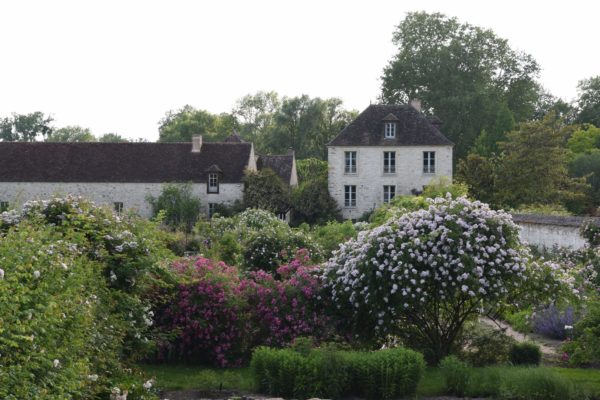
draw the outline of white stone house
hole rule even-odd
[[[444,136],[439,129],[440,123],[436,117],[426,117],[416,105],[371,105],[366,109],[328,144],[328,185],[330,194],[338,202],[344,218],[355,219],[389,201],[397,195],[419,192],[434,178],[443,176],[452,178],[452,161],[453,143]]]
[[[96,143],[0,142],[0,210],[19,205],[28,200],[45,199],[58,195],[71,194],[81,195],[99,204],[108,205],[120,212],[133,211],[147,217],[153,213],[146,197],[160,195],[164,184],[191,182],[193,194],[199,197],[206,213],[210,215],[216,204],[231,204],[237,200],[242,200],[244,186],[242,179],[246,170],[257,171],[257,159],[253,144],[242,141],[236,134],[222,142],[202,142],[202,136],[194,136],[192,143]],[[295,174],[295,164],[286,167]],[[288,180],[298,178],[286,176]]]

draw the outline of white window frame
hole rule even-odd
[[[396,194],[396,186],[394,185],[384,185],[383,188],[383,203],[388,204],[389,204]]]
[[[208,203],[208,217],[211,219],[215,212],[215,209],[218,203]]]
[[[357,152],[355,151],[345,151],[344,154],[344,160],[345,166],[344,168],[345,174],[356,174],[357,172]]]
[[[384,136],[386,139],[395,138],[396,136],[396,125],[398,125],[394,122],[385,122],[384,127]]]
[[[277,213],[277,218],[282,221],[287,222],[287,212]]]
[[[217,173],[209,173],[208,177],[207,192],[210,193],[219,193],[219,178]]]
[[[436,156],[435,151],[424,151],[423,154],[423,173],[428,174],[435,174],[436,172],[436,167],[435,162]]]
[[[0,212],[4,212],[9,210],[10,206],[10,202],[8,201],[0,201]]]
[[[113,202],[113,206],[114,210],[117,214],[121,214],[123,212],[124,206],[123,202],[121,202],[115,201],[117,202]]]
[[[352,208],[356,207],[357,201],[357,192],[356,185],[345,185],[344,188],[344,207],[348,208]]]
[[[384,151],[383,154],[383,173],[386,174],[395,174],[396,172],[396,152],[394,151]]]

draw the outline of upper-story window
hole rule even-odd
[[[0,201],[0,213],[3,212],[8,211],[9,207],[9,202],[7,201]]]
[[[219,191],[219,183],[218,174],[216,173],[210,173],[208,176],[208,184],[207,191],[210,193],[218,193]]]
[[[345,173],[348,174],[353,174],[357,172],[357,152],[355,151],[346,151],[345,154]]]
[[[436,173],[435,172],[435,152],[433,151],[426,151],[424,152],[423,153],[423,173],[432,174]]]
[[[385,138],[395,138],[396,136],[396,123],[394,122],[386,122],[384,128]]]
[[[386,151],[385,153],[384,151],[383,166],[383,172],[386,173],[395,173],[396,171],[396,152],[390,151]]]

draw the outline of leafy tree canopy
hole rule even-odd
[[[330,221],[341,220],[340,211],[336,201],[331,196],[328,190],[326,179],[312,179],[300,184],[300,186],[294,190],[292,198],[293,210],[293,222],[296,226],[302,223],[315,224],[323,224]]]
[[[399,25],[393,36],[393,43],[398,46],[398,52],[384,69],[382,80],[382,101],[393,104],[406,103],[413,98],[421,98],[425,112],[434,113],[444,122],[443,131],[456,145],[456,156],[463,158],[479,133],[485,128],[490,133],[496,122],[498,111],[503,103],[512,113],[516,122],[531,118],[541,89],[535,80],[539,71],[538,63],[529,55],[512,50],[506,40],[498,37],[490,30],[459,22],[456,18],[450,18],[438,13],[413,12],[409,14]]]
[[[506,142],[501,145],[503,152],[497,184],[499,198],[502,203],[514,207],[524,204],[547,203],[560,203],[580,195],[583,188],[578,186],[580,182],[568,177],[567,170],[567,151],[564,145],[567,127],[560,120],[556,119],[554,114],[549,114],[540,121],[533,121],[521,124],[518,130],[508,133]]]
[[[13,113],[11,117],[0,118],[0,139],[3,141],[18,141],[33,142],[39,137],[45,137],[51,134],[53,130],[52,123],[53,119],[50,115],[46,116],[41,112],[37,111],[29,114],[19,114]]]
[[[126,138],[116,133],[106,133],[101,136],[98,139],[99,142],[110,143],[119,143],[128,142],[130,141]]]
[[[190,142],[193,135],[202,135],[209,140],[220,140],[231,134],[236,125],[235,118],[233,115],[224,113],[218,115],[212,114],[208,111],[196,109],[189,105],[187,105],[178,110],[171,110],[167,112],[165,116],[159,123],[159,142]]]
[[[297,170],[298,179],[300,183],[304,182],[308,180],[318,179],[322,179],[326,180],[328,176],[328,165],[327,161],[320,160],[316,158],[306,158],[308,159],[297,160],[296,166]]]
[[[581,123],[589,123],[600,127],[600,75],[580,81],[578,85],[579,96],[577,102],[579,112],[577,120]]]
[[[53,130],[51,133],[47,135],[45,141],[50,142],[93,142],[97,140],[88,128],[84,128],[80,126],[73,125],[71,126],[65,126],[65,127]]]
[[[290,193],[289,189],[275,172],[268,168],[257,172],[247,171],[244,181],[245,186],[244,190],[243,201],[245,208],[256,208],[270,211],[276,214],[287,212],[290,208]]]
[[[574,132],[568,140],[567,145],[568,149],[575,154],[584,153],[588,153],[600,150],[600,129],[592,125],[585,125]]]
[[[190,233],[196,222],[199,220],[201,212],[201,202],[199,198],[192,193],[192,186],[189,182],[184,184],[166,184],[163,188],[161,194],[156,198],[152,196],[148,196],[147,200],[152,207],[153,213],[156,217],[160,212],[164,213],[164,223],[174,229],[183,228],[186,233]]]

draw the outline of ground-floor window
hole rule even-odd
[[[344,193],[344,206],[347,207],[356,207],[356,186],[354,185],[345,185],[344,188],[345,188]]]
[[[391,201],[395,196],[395,189],[396,189],[395,185],[384,185],[383,188],[383,202],[386,203],[390,203]]]
[[[287,221],[287,213],[285,212],[281,212],[283,213],[278,213],[277,215],[278,219],[283,221]]]
[[[115,202],[113,203],[114,211],[119,214],[123,212],[123,202]]]
[[[208,214],[209,218],[213,218],[211,217],[215,214],[217,206],[217,203],[208,203]]]

